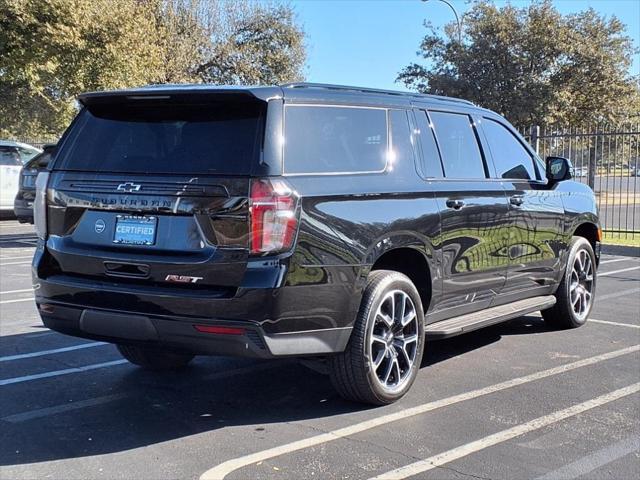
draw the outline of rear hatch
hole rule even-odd
[[[49,183],[48,230],[47,249],[52,258],[52,274],[95,279],[109,282],[195,289],[227,288],[232,290],[240,285],[245,272],[249,253],[249,230],[248,199],[251,173],[260,161],[267,104],[250,95],[113,95],[84,99],[85,106],[64,138],[55,159]]]

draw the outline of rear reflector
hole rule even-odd
[[[246,330],[242,328],[226,327],[218,326],[198,325],[194,325],[194,328],[198,331],[204,333],[226,335],[243,335]]]
[[[39,308],[41,312],[46,313],[52,313],[54,312],[54,308],[52,305],[48,304],[41,304],[37,306]]]

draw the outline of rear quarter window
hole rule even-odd
[[[388,153],[388,139],[387,114],[386,109],[359,107],[288,105],[285,111],[284,170],[286,174],[323,174],[381,172],[386,168]]]

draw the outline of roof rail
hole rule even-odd
[[[428,99],[449,102],[456,102],[474,106],[476,105],[472,102],[467,100],[457,98],[438,95],[414,93],[415,92],[406,92],[390,90],[361,87],[307,82],[297,82],[293,83],[288,83],[280,85],[283,88],[317,88],[321,89],[367,93],[409,97],[423,99]]]

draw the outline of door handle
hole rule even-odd
[[[457,210],[461,209],[464,205],[464,201],[463,200],[455,199],[448,199],[446,202],[446,206],[453,209]]]
[[[510,199],[510,204],[516,206],[521,206],[524,202],[524,198],[521,196],[511,196]]]

